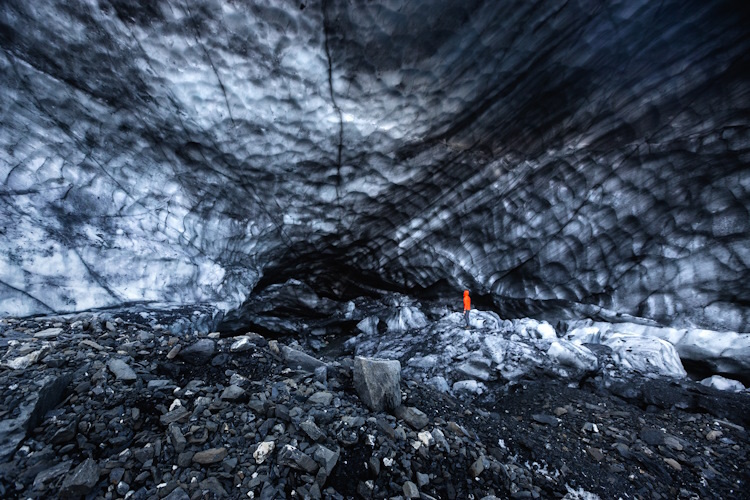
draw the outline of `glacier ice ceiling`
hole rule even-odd
[[[364,285],[417,295],[438,290],[458,292],[465,287],[508,311],[574,305],[655,319],[666,324],[693,324],[720,329],[750,331],[750,3],[738,1],[478,1],[164,1],[95,0],[82,2],[16,1],[0,4],[0,114],[0,315],[21,315],[73,311],[138,302],[216,305],[231,310],[268,285],[298,278],[325,296],[345,298]]]

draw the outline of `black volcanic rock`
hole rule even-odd
[[[0,497],[43,498],[63,496],[192,498],[197,496],[335,498],[364,495],[386,499],[407,493],[435,498],[510,497],[561,498],[572,491],[580,497],[703,498],[733,498],[748,485],[747,461],[750,400],[747,392],[718,391],[687,380],[676,382],[631,374],[630,383],[641,388],[631,401],[615,395],[597,378],[580,384],[527,370],[523,380],[511,383],[486,381],[487,391],[481,394],[439,392],[411,377],[402,378],[403,405],[392,413],[370,410],[352,388],[351,357],[332,356],[320,361],[329,367],[325,379],[286,364],[279,354],[287,346],[282,338],[236,351],[236,340],[209,334],[186,334],[189,338],[212,339],[217,354],[228,358],[222,367],[167,359],[176,338],[165,328],[105,319],[109,311],[62,317],[0,320],[0,339],[9,333],[12,346],[0,355],[0,428],[15,424],[34,397],[48,405],[22,427],[14,448],[0,460]],[[62,364],[9,367],[6,362],[36,343],[35,334],[59,327],[58,335],[46,339],[50,356],[61,355]],[[128,363],[138,371],[138,381],[121,380],[107,368],[113,359],[122,359],[121,346],[141,342]],[[222,396],[234,384],[243,384],[248,396],[229,401]],[[65,377],[71,391],[47,383]],[[174,363],[180,370],[164,373],[159,363]],[[619,370],[607,361],[601,369],[611,374]],[[83,318],[95,327],[83,329]],[[156,310],[146,316],[158,319]]]
[[[85,3],[9,0],[0,5],[3,89],[0,93],[0,314],[25,315],[113,306],[139,301],[191,304],[207,302],[226,310],[239,307],[253,292],[295,277],[327,297],[346,298],[361,287],[398,289],[411,294],[442,287],[450,292],[467,286],[512,313],[536,311],[540,306],[582,304],[587,311],[614,310],[676,324],[691,322],[717,329],[749,330],[750,196],[748,87],[750,6],[734,0],[496,2],[476,0],[381,2],[152,2],[136,8],[121,0]]]

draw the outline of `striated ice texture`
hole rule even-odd
[[[206,302],[225,309],[236,309],[256,291],[295,277],[323,296],[356,297],[358,283],[417,295],[424,289],[462,290],[490,298],[507,313],[531,314],[546,306],[581,306],[652,318],[669,325],[750,331],[750,4],[728,0],[516,1],[475,0],[355,2],[308,0],[149,2],[114,0],[83,2],[7,0],[0,5],[0,314],[21,315],[79,310],[142,301],[179,304]],[[403,315],[397,324],[420,320]]]

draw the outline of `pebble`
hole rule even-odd
[[[300,428],[314,441],[321,441],[326,438],[326,434],[312,421],[305,421],[300,424]]]
[[[215,353],[215,342],[211,339],[201,339],[187,347],[183,347],[178,353],[177,357],[193,365],[202,365],[208,362]]]
[[[568,411],[566,408],[562,407],[556,407],[554,411],[554,414],[558,417],[560,417],[568,413]]]
[[[115,358],[108,361],[107,365],[108,369],[114,374],[117,379],[123,381],[128,382],[137,380],[137,375],[135,372],[124,360]]]
[[[79,344],[79,346],[84,347],[89,347],[94,349],[98,351],[103,351],[108,350],[108,348],[103,346],[96,342],[92,340],[88,339],[83,339]]]
[[[394,414],[399,418],[405,421],[409,425],[416,430],[420,430],[426,426],[429,422],[429,419],[425,413],[415,407],[405,406],[401,405],[395,409]]]
[[[678,451],[682,451],[684,448],[678,439],[673,436],[665,436],[664,439],[664,444],[670,448],[671,449]]]
[[[663,432],[659,430],[655,429],[643,429],[640,433],[640,437],[643,441],[649,445],[654,446],[660,445],[664,443],[665,436]]]
[[[713,431],[709,431],[706,435],[706,439],[709,441],[716,441],[719,437],[723,436],[723,432],[720,430],[711,430]]]
[[[535,414],[531,416],[536,422],[554,427],[558,426],[559,422],[557,418],[553,416],[544,414]]]
[[[405,481],[402,488],[404,496],[407,498],[419,498],[420,494],[417,485],[410,481]]]
[[[36,332],[33,336],[40,339],[48,339],[55,338],[60,335],[63,331],[63,329],[59,327],[50,328],[46,329]]]
[[[329,406],[334,396],[329,392],[316,392],[308,398],[308,402],[312,404],[317,404],[325,406]]]
[[[189,413],[187,409],[182,406],[177,406],[175,409],[170,411],[166,414],[160,417],[160,422],[165,425],[176,422],[181,421],[188,417]]]
[[[222,393],[220,397],[223,400],[228,400],[233,401],[238,399],[244,396],[246,392],[244,389],[237,385],[231,385],[226,387]]]
[[[682,469],[681,465],[675,460],[671,458],[665,458],[664,461],[671,467],[677,471],[681,471]]]
[[[587,447],[586,451],[593,459],[597,461],[601,461],[604,459],[604,455],[602,451],[600,449],[592,447]]]
[[[257,464],[262,464],[273,450],[274,450],[275,446],[275,441],[265,441],[261,442],[253,453],[253,456]]]
[[[173,347],[170,350],[167,355],[167,359],[171,360],[176,358],[180,352],[182,347],[182,346],[178,344]]]
[[[304,453],[294,446],[288,444],[283,446],[277,455],[277,461],[279,464],[289,466],[303,470],[309,473],[313,473],[316,472],[319,466],[310,456]]]
[[[192,460],[197,463],[204,465],[216,463],[221,462],[227,455],[227,450],[224,446],[219,448],[213,448],[198,452],[193,455]]]
[[[484,463],[484,459],[485,458],[481,457],[474,461],[470,468],[469,473],[471,477],[475,478],[481,474],[485,469]]]
[[[599,431],[598,427],[595,423],[587,422],[586,422],[582,428],[583,432],[599,433]]]

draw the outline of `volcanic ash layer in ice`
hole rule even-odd
[[[294,276],[334,295],[346,295],[349,283],[368,281],[410,291],[437,284],[484,293],[523,316],[537,303],[579,303],[652,318],[680,327],[692,323],[711,329],[750,330],[748,271],[750,260],[750,153],[748,71],[750,4],[735,1],[513,2],[446,0],[441,2],[223,1],[157,2],[136,6],[122,0],[79,3],[11,0],[0,4],[0,120],[0,315],[26,315],[119,305],[133,301],[213,304],[226,309],[242,305],[253,289]]]

